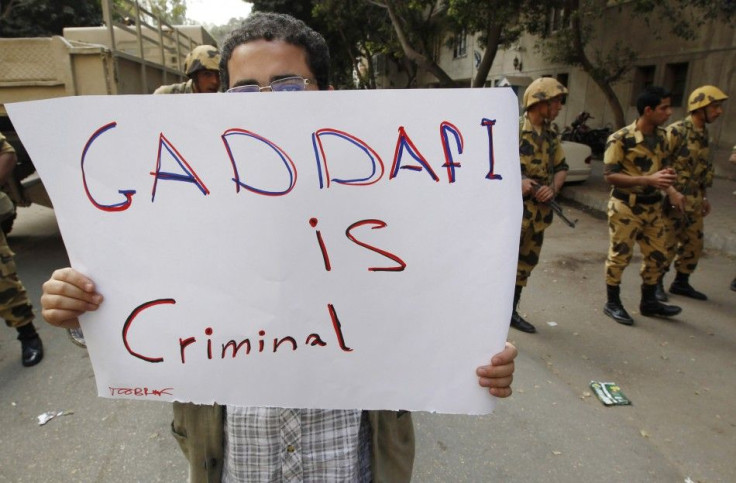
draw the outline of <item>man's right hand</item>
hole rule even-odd
[[[650,185],[660,190],[664,190],[671,186],[676,180],[676,175],[675,171],[671,168],[665,168],[647,177]]]
[[[43,318],[51,325],[64,328],[74,328],[79,327],[78,317],[88,311],[96,311],[103,299],[101,295],[96,292],[93,281],[72,268],[67,267],[55,271],[49,280],[43,284],[41,302]]]

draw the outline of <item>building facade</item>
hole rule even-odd
[[[631,123],[637,116],[635,98],[642,88],[651,84],[664,86],[673,92],[673,121],[686,116],[687,95],[695,88],[705,84],[716,85],[732,97],[724,105],[724,113],[721,119],[710,127],[711,137],[717,148],[726,149],[736,144],[736,28],[719,23],[707,23],[700,30],[696,40],[688,41],[667,33],[665,27],[661,29],[662,37],[658,39],[642,19],[632,19],[626,9],[609,8],[596,30],[596,38],[586,47],[586,52],[607,51],[619,41],[637,50],[638,57],[632,69],[613,87],[622,106],[626,123]],[[560,128],[570,124],[581,111],[589,111],[595,118],[587,123],[593,128],[615,125],[613,113],[602,91],[582,69],[568,65],[554,64],[546,61],[538,48],[539,38],[525,34],[514,46],[498,51],[486,80],[487,87],[511,87],[520,98],[527,85],[540,76],[553,76],[567,86],[571,93],[557,121]],[[470,86],[483,52],[483,47],[476,35],[450,34],[439,43],[435,50],[435,56],[440,67],[461,85]],[[390,65],[383,63],[377,77],[377,86],[386,88],[406,86],[406,76]],[[429,73],[419,72],[416,87],[437,87],[437,80]],[[554,36],[554,29],[566,20],[562,11],[551,13],[549,26]]]

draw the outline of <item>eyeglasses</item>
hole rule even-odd
[[[226,91],[228,93],[242,93],[261,92],[265,90],[269,90],[273,92],[281,92],[304,91],[308,85],[313,85],[313,81],[299,76],[294,76],[275,80],[265,86],[261,86],[256,84],[242,85],[231,88]]]

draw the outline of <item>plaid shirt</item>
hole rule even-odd
[[[371,469],[370,427],[365,411],[356,410],[291,409],[273,408],[251,408],[227,406],[225,436],[225,456],[223,481],[232,482],[371,482]]]

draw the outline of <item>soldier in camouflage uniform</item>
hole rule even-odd
[[[716,87],[708,85],[695,89],[691,94],[688,101],[688,117],[671,125],[666,129],[671,152],[670,160],[677,175],[675,183],[666,190],[667,198],[664,203],[664,211],[667,230],[667,270],[673,261],[677,276],[670,287],[670,292],[699,300],[707,300],[707,296],[693,288],[689,282],[689,276],[695,270],[703,248],[703,219],[711,212],[711,206],[706,196],[706,189],[712,186],[714,170],[710,157],[709,140],[707,125],[715,121],[723,112],[721,104],[729,97]],[[658,283],[657,298],[662,301],[667,301],[660,278]]]
[[[161,86],[154,91],[154,94],[204,93],[215,93],[219,91],[220,86],[219,67],[220,55],[216,47],[208,45],[200,45],[192,50],[186,57],[184,65],[184,70],[189,80],[182,83]]]
[[[633,325],[634,321],[624,308],[620,298],[620,285],[623,272],[632,258],[635,243],[639,244],[643,259],[640,273],[642,278],[640,312],[643,316],[673,316],[681,312],[681,308],[663,304],[655,298],[656,285],[667,261],[665,223],[662,211],[662,190],[666,190],[676,181],[675,171],[665,165],[669,150],[666,131],[661,127],[671,116],[671,94],[662,88],[651,86],[637,97],[638,118],[634,123],[619,130],[609,137],[604,157],[604,174],[606,181],[613,185],[607,211],[609,226],[610,246],[606,262],[607,301],[602,312],[621,324]]]
[[[43,359],[43,348],[41,340],[32,322],[34,317],[33,308],[29,300],[25,289],[18,277],[14,260],[14,255],[9,246],[4,233],[0,229],[0,315],[9,327],[13,327],[17,330],[22,350],[22,364],[27,367],[38,364]],[[15,166],[16,162],[15,150],[6,140],[4,136],[0,133],[0,184],[4,184]],[[8,196],[4,193],[0,192],[0,196]]]
[[[524,198],[524,212],[522,221],[513,310],[510,326],[527,333],[536,333],[536,328],[518,314],[517,308],[522,290],[539,259],[544,237],[544,230],[552,223],[553,212],[547,203],[553,199],[564,184],[568,168],[558,135],[549,125],[559,114],[563,98],[568,92],[564,86],[553,78],[545,77],[533,81],[526,90],[523,97],[523,106],[525,110],[520,132],[520,154],[522,181],[522,194]]]

